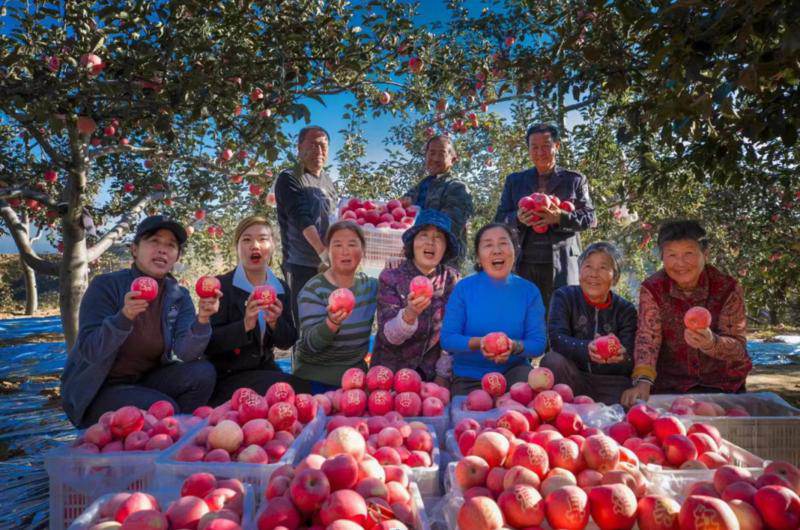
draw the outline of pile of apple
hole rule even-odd
[[[717,428],[706,423],[694,423],[687,428],[677,417],[660,413],[646,404],[637,404],[628,411],[626,421],[618,422],[606,428],[607,434],[626,449],[632,451],[642,464],[656,464],[665,468],[684,469],[715,469],[730,463],[730,455]]]
[[[412,369],[403,368],[394,373],[388,367],[377,365],[370,368],[366,374],[360,368],[350,368],[342,375],[341,388],[314,396],[319,402],[326,414],[339,413],[349,417],[372,416],[382,416],[394,410],[404,417],[430,417],[441,416],[450,400],[450,394],[448,389],[431,382],[423,382],[419,373]]]
[[[463,406],[464,410],[479,412],[487,411],[494,408],[533,409],[538,412],[547,408],[560,410],[564,403],[583,404],[595,403],[593,399],[585,395],[574,396],[571,387],[565,384],[554,384],[554,375],[550,369],[543,367],[536,367],[529,374],[527,383],[523,382],[514,383],[507,392],[507,382],[503,374],[495,371],[484,375],[481,380],[481,389],[472,390],[467,396]],[[556,417],[550,411],[546,416]]]
[[[180,439],[186,429],[200,422],[201,418],[190,418],[182,424],[174,415],[174,408],[169,401],[156,401],[146,411],[133,406],[124,406],[117,410],[104,413],[96,424],[92,425],[76,440],[73,450],[83,453],[93,454],[123,451],[159,451],[167,448]]]
[[[434,442],[427,425],[421,422],[413,422],[407,423],[399,413],[392,411],[383,416],[376,416],[368,418],[361,418],[338,416],[331,418],[326,427],[327,432],[331,432],[340,426],[348,426],[359,432],[366,441],[366,453],[376,459],[382,465],[397,465],[404,464],[410,467],[431,467],[433,463],[432,457]],[[319,454],[323,451],[324,440],[320,440],[312,450],[312,454]]]
[[[557,196],[540,193],[534,193],[520,199],[518,203],[518,208],[530,211],[540,211],[550,207],[553,204],[562,210],[569,213],[575,210],[574,204],[569,201],[561,201]],[[546,233],[550,226],[538,226],[533,228],[536,233]],[[540,217],[534,216],[534,221],[540,220]]]
[[[759,530],[764,528],[776,530],[800,529],[800,471],[792,464],[777,461],[769,463],[764,469],[764,473],[756,479],[747,469],[726,465],[715,470],[712,481],[697,482],[689,486],[684,493],[686,498],[681,509],[681,524],[690,517],[684,518],[684,512],[694,513],[702,511],[706,514],[707,520],[714,524],[713,528],[748,530]],[[699,530],[703,528],[695,519],[693,528]]]
[[[321,444],[319,455],[310,455],[295,467],[286,465],[273,472],[265,492],[266,503],[260,511],[257,520],[259,530],[282,528],[290,530],[301,528],[325,528],[329,530],[401,530],[413,527],[414,515],[409,487],[409,475],[405,467],[396,465],[382,465],[367,452],[367,444],[361,433],[349,426],[340,426],[331,431]]]
[[[378,201],[364,200],[352,197],[339,211],[339,220],[351,220],[367,228],[386,228],[404,231],[414,223],[414,219],[417,213],[418,207],[413,205],[406,208],[403,207],[401,201],[395,198],[384,203]]]
[[[163,513],[158,502],[152,495],[145,493],[118,493],[114,495],[100,507],[99,514],[100,519],[89,530],[101,530],[115,528],[122,530],[176,530],[180,529],[199,530],[241,530],[241,522],[243,513],[244,487],[240,481],[235,479],[219,480],[209,473],[198,473],[188,477],[182,485],[180,498],[171,503]]]
[[[317,413],[319,403],[309,394],[296,394],[288,383],[279,382],[272,385],[263,397],[250,388],[237,389],[229,401],[215,408],[201,407],[195,411],[195,415],[208,418],[208,425],[202,428],[190,443],[180,448],[175,455],[175,460],[189,462],[203,461],[210,462],[238,462],[256,464],[274,463],[280,460],[308,422],[313,420]]]

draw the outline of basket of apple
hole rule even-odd
[[[421,421],[434,427],[440,439],[444,436],[449,421],[448,406],[450,399],[449,389],[432,382],[423,382],[419,373],[412,369],[404,368],[394,373],[388,367],[377,365],[370,368],[366,373],[358,368],[350,368],[342,375],[341,388],[314,396],[319,402],[324,412],[329,416],[338,414],[350,417],[381,416],[394,412],[408,421]]]
[[[336,416],[330,419],[326,427],[328,434],[340,426],[347,426],[355,429],[365,438],[367,454],[383,465],[403,465],[408,467],[411,477],[418,487],[422,496],[426,498],[440,496],[439,475],[441,460],[438,438],[434,429],[426,423],[419,421],[406,421],[398,412],[390,412],[383,416],[376,416],[367,418]],[[321,453],[324,446],[324,438],[312,447],[312,455]]]
[[[188,477],[184,482],[169,490],[159,490],[155,495],[141,492],[123,492],[104,495],[94,502],[70,525],[69,530],[108,530],[116,528],[123,530],[171,530],[186,529],[209,530],[242,530],[254,527],[255,506],[252,489],[235,479],[222,479],[206,473],[198,473]]]
[[[370,455],[365,437],[353,427],[341,426],[334,429],[318,444],[319,454],[310,455],[295,466],[285,465],[273,472],[264,493],[264,500],[257,516],[257,526],[259,530],[278,528],[324,528],[334,530],[348,530],[371,529],[382,530],[425,529],[429,528],[421,496],[406,467],[401,465],[382,465]]]
[[[465,396],[454,397],[451,404],[451,415],[454,425],[466,418],[472,418],[477,420],[497,418],[503,410],[512,409],[520,410],[525,409],[544,412],[546,417],[555,417],[555,410],[559,411],[563,408],[577,412],[583,417],[584,421],[592,425],[603,425],[624,419],[624,410],[618,405],[608,407],[594,401],[591,397],[583,395],[575,396],[570,386],[565,384],[554,384],[554,374],[546,367],[537,367],[530,371],[527,382],[516,382],[509,387],[504,374],[492,371],[481,378],[481,388],[471,391]],[[499,345],[500,351],[507,351],[505,347]]]
[[[124,406],[117,410],[104,413],[97,422],[79,433],[72,445],[58,447],[47,453],[44,458],[45,467],[48,473],[51,520],[56,526],[65,527],[99,496],[117,491],[141,491],[153,486],[156,469],[155,461],[161,452],[170,448],[184,437],[199,429],[205,421],[202,417],[190,415],[176,415],[173,405],[167,401],[157,401],[146,410],[133,406]]]
[[[200,429],[194,436],[188,437],[160,457],[157,463],[159,473],[172,474],[182,479],[195,472],[200,471],[237,478],[252,485],[256,489],[262,489],[270,471],[280,464],[293,462],[308,452],[313,444],[323,433],[326,418],[311,394],[296,394],[289,383],[279,382],[272,385],[263,396],[248,388],[237,389],[229,401],[213,409],[205,406],[202,413],[208,415],[208,424]]]

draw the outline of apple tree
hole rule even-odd
[[[413,27],[413,6],[391,0],[352,5],[346,1],[261,3],[239,2],[204,3],[100,1],[92,2],[19,3],[6,7],[10,30],[0,37],[0,121],[8,130],[0,150],[15,159],[0,170],[0,211],[6,231],[12,235],[24,262],[41,274],[58,275],[61,315],[68,346],[75,341],[79,303],[86,287],[88,266],[116,242],[123,240],[141,215],[162,210],[184,221],[202,221],[205,231],[227,208],[240,212],[261,201],[272,180],[269,170],[295,150],[283,126],[297,120],[311,122],[308,102],[341,93],[350,93],[354,105],[364,109],[381,105],[381,88],[404,86],[405,78],[423,69],[417,54],[433,43],[433,36]],[[27,233],[19,228],[23,212],[39,225],[49,226],[60,253],[56,259],[43,259],[33,251]],[[420,99],[413,87],[394,94],[395,105],[406,95]]]

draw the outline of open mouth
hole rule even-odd
[[[339,261],[340,265],[347,266],[352,265],[353,261],[352,259],[346,258],[344,259],[340,259]]]
[[[251,253],[249,260],[250,258],[251,263],[259,263],[262,258],[262,257],[261,253],[257,252],[256,252]]]
[[[166,259],[157,257],[152,259],[152,263],[155,265],[163,267],[163,266],[167,266],[167,261]]]
[[[423,250],[423,256],[424,256],[429,259],[433,259],[435,256],[435,252],[432,250]]]
[[[494,258],[496,259],[492,259],[490,263],[493,269],[498,270],[503,268],[506,264],[506,260],[501,258]]]

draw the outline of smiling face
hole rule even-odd
[[[329,244],[329,252],[332,268],[335,273],[347,275],[354,274],[358,267],[363,256],[363,247],[361,241],[356,233],[349,229],[342,229],[335,232],[331,237]]]
[[[447,246],[446,237],[442,231],[432,225],[424,228],[417,233],[413,240],[413,244],[414,264],[423,272],[431,270],[438,266],[442,259]]]
[[[699,278],[706,264],[707,253],[697,241],[689,239],[664,242],[662,249],[662,262],[667,275],[683,289],[692,289],[698,284]]]
[[[541,174],[550,172],[555,166],[556,162],[556,156],[560,147],[560,142],[553,139],[550,132],[545,132],[541,133],[535,133],[530,136],[528,146],[530,159],[537,169],[537,171]]]
[[[135,264],[140,271],[146,275],[158,279],[162,279],[170,272],[180,256],[180,247],[177,239],[173,232],[167,229],[160,229],[153,234],[142,237],[139,242],[131,244],[131,251]]]
[[[273,249],[273,242],[271,230],[266,225],[260,224],[254,224],[243,231],[237,243],[237,251],[238,261],[242,264],[245,271],[256,274],[261,274],[268,268]]]
[[[451,169],[456,160],[456,155],[452,144],[449,140],[440,137],[433,140],[429,143],[425,154],[426,168],[428,173],[432,175],[437,175],[445,173]]]
[[[492,278],[501,280],[507,278],[513,269],[515,258],[515,252],[513,243],[511,238],[506,230],[500,227],[495,227],[485,231],[481,236],[478,245],[478,260],[483,270]]]
[[[327,161],[329,144],[328,139],[325,133],[319,130],[311,130],[304,136],[303,140],[298,146],[298,158],[303,165],[304,169],[315,175],[319,175]]]
[[[601,302],[606,301],[611,288],[614,284],[614,263],[611,257],[605,252],[593,252],[584,260],[580,267],[579,276],[579,283],[582,290],[590,300]]]

